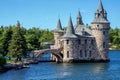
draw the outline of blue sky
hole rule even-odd
[[[89,24],[93,21],[94,15],[95,12],[98,7],[99,1],[100,0],[0,0],[0,25],[6,26],[11,25],[17,24],[16,23],[18,19],[20,21],[22,26],[26,28],[37,27],[44,29],[55,29],[59,17],[60,17],[62,25],[63,26],[67,26],[69,17],[71,15],[73,22],[74,26],[76,23],[76,17],[78,13],[79,9],[82,15],[84,24]],[[114,27],[120,27],[120,0],[102,0],[103,5],[106,10],[108,14],[108,19],[111,23],[111,26]]]

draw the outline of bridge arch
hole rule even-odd
[[[56,60],[54,61],[58,62],[62,62],[63,58],[62,53],[61,55],[60,50],[54,49],[44,49],[42,50],[38,50],[34,51],[34,54],[35,52],[34,57],[37,58],[44,55],[45,54],[51,54],[55,56],[56,58]]]

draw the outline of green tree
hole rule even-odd
[[[17,62],[19,60],[20,61],[22,57],[26,57],[27,55],[27,49],[26,40],[23,34],[22,33],[20,26],[20,22],[18,20],[17,25],[17,26],[13,32],[11,41],[9,45],[9,54],[7,54],[11,57],[12,57],[16,58]]]
[[[3,51],[4,55],[3,53],[4,56],[7,55],[8,51],[8,47],[12,36],[12,30],[10,26],[9,28],[5,30],[3,36],[3,40],[2,44],[3,46]]]
[[[28,48],[31,52],[31,50],[39,49],[40,45],[38,38],[35,34],[30,34],[32,35],[27,35],[26,38]]]
[[[6,59],[2,56],[0,56],[0,66],[4,66],[6,63]]]

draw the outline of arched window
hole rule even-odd
[[[85,39],[85,44],[87,44],[87,39]]]
[[[85,49],[85,57],[87,57],[87,51]]]
[[[66,44],[69,44],[69,40],[68,41],[67,39]]]
[[[99,25],[96,26],[99,27]]]
[[[83,57],[82,50],[80,50],[80,57]]]
[[[105,42],[103,42],[103,48],[107,47],[106,46]]]
[[[105,35],[105,31],[103,31],[103,35]]]
[[[69,58],[69,51],[67,51],[67,58]]]
[[[89,51],[89,57],[93,56],[92,55],[91,51]]]
[[[81,40],[78,40],[78,44],[81,44]]]
[[[92,46],[94,44],[94,40],[92,38],[91,42]]]

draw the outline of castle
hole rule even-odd
[[[62,28],[60,19],[58,20],[57,27],[54,32],[54,37],[55,43],[53,47],[56,49],[63,48],[61,52],[61,53],[63,57],[63,62],[74,62],[89,61],[87,62],[101,61],[108,62],[109,60],[108,54],[109,50],[109,35],[110,23],[107,18],[107,13],[105,9],[104,9],[101,0],[98,7],[98,8],[95,13],[95,15],[94,19],[91,24],[91,29],[87,28],[86,27],[83,22],[82,19],[82,17],[80,11],[79,11],[76,19],[77,21],[76,25],[74,27],[73,25],[71,17],[70,17],[66,31],[65,32]],[[55,58],[55,57],[53,54],[52,57],[53,61]]]

